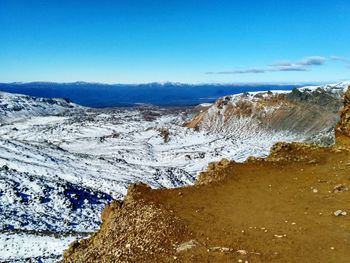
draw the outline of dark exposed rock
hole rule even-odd
[[[349,85],[347,92],[345,93],[344,100],[344,106],[341,112],[340,119],[336,127],[336,137],[344,136],[349,137],[350,137],[350,87]]]

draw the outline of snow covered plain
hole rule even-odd
[[[26,96],[0,93],[0,187],[0,261],[20,262],[30,258],[36,262],[53,262],[61,256],[64,248],[74,240],[87,236],[99,227],[101,210],[113,198],[121,198],[125,195],[129,184],[137,182],[144,182],[155,188],[164,187],[174,187],[192,184],[199,171],[204,170],[209,162],[225,158],[243,161],[249,156],[265,156],[276,141],[301,141],[305,139],[302,135],[294,134],[287,131],[272,132],[262,129],[252,119],[244,118],[236,119],[229,131],[215,133],[183,127],[184,122],[192,117],[192,112],[187,109],[163,109],[147,107],[120,109],[86,109],[63,100],[37,99]]]

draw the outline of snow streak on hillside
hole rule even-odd
[[[183,127],[183,123],[193,115],[189,110],[149,108],[107,109],[96,110],[83,108],[63,100],[34,98],[25,96],[0,93],[0,251],[0,261],[9,260],[15,261],[27,258],[41,259],[45,262],[51,262],[60,257],[64,248],[72,240],[84,237],[99,227],[100,221],[99,216],[102,209],[112,198],[121,198],[125,195],[129,184],[141,181],[153,187],[175,187],[192,184],[198,172],[204,169],[209,162],[226,158],[242,161],[249,156],[265,156],[273,144],[278,141],[305,140],[304,136],[284,130],[276,131],[262,130],[253,118],[237,118],[231,120],[229,129],[224,132],[211,132]],[[31,242],[36,245],[31,246],[23,245]]]

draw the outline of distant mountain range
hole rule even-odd
[[[52,98],[66,98],[73,102],[84,106],[95,107],[108,107],[133,106],[136,104],[150,104],[160,106],[184,106],[195,105],[203,103],[213,102],[219,97],[251,91],[284,90],[289,90],[306,85],[296,85],[256,84],[187,84],[172,82],[157,83],[137,84],[109,84],[81,82],[67,83],[39,82],[24,83],[16,82],[14,83],[0,83],[0,91],[23,94],[32,96]]]

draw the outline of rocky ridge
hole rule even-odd
[[[228,96],[219,99],[211,106],[203,110],[192,120],[184,124],[188,127],[204,130],[210,133],[222,133],[228,136],[234,131],[237,126],[248,126],[253,130],[265,130],[274,132],[279,131],[286,131],[293,133],[304,134],[311,141],[328,145],[335,142],[331,139],[335,125],[339,119],[339,111],[342,106],[342,97],[349,82],[338,83],[338,84],[300,88],[289,91],[280,91],[254,92]]]

